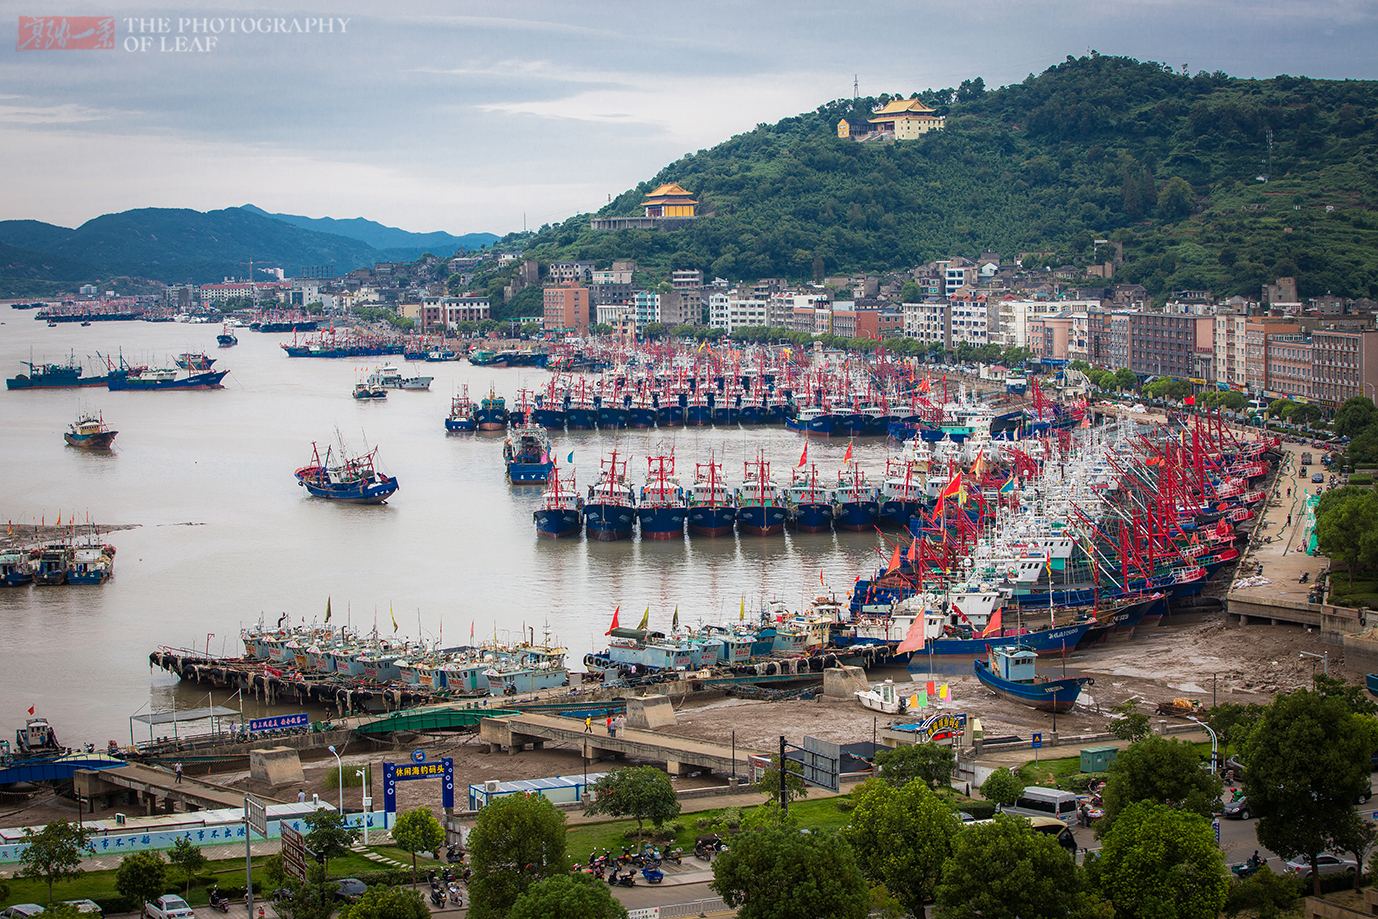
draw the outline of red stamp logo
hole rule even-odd
[[[115,17],[28,17],[20,16],[15,51],[78,50],[113,50],[115,46]]]

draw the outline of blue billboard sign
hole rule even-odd
[[[383,766],[384,807],[385,813],[396,813],[396,782],[430,778],[442,778],[442,806],[449,809],[454,808],[454,775],[453,758],[446,757],[438,761],[420,762],[410,765],[385,762]]]
[[[248,720],[248,731],[252,733],[296,727],[303,727],[310,724],[310,719],[308,713],[295,714]]]

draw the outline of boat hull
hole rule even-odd
[[[685,526],[688,515],[688,508],[684,506],[663,506],[659,507],[640,507],[637,511],[642,539],[667,540],[682,538],[685,533]]]
[[[974,665],[975,676],[982,684],[1004,699],[1029,706],[1036,710],[1057,713],[1066,713],[1074,706],[1083,686],[1094,682],[1088,677],[1077,677],[1028,683],[1022,683],[1005,680],[992,671],[985,660],[975,660]]]
[[[828,532],[833,526],[833,507],[829,504],[800,504],[793,507],[789,522],[790,527],[799,532],[811,533]]]
[[[543,484],[548,482],[553,466],[553,462],[520,463],[510,462],[507,466],[508,477],[513,484]]]
[[[445,419],[445,427],[447,431],[464,433],[476,431],[476,422],[471,418],[458,419],[450,418]]]
[[[625,408],[614,406],[603,406],[598,410],[597,419],[599,428],[626,428],[629,423],[630,411]]]
[[[636,520],[636,510],[628,505],[591,503],[585,505],[583,511],[587,536],[591,539],[602,541],[613,541],[631,538]]]
[[[834,526],[846,530],[860,532],[872,529],[880,508],[877,501],[862,501],[841,503],[834,517]]]
[[[633,407],[629,412],[628,426],[632,428],[649,428],[655,426],[657,413],[656,409],[652,408],[639,408]]]
[[[732,535],[736,521],[736,508],[722,505],[716,506],[701,505],[690,508],[688,514],[688,530],[690,534],[708,537],[718,537]]]
[[[192,390],[223,389],[222,379],[228,374],[228,370],[194,373],[182,379],[163,379],[149,380],[122,374],[113,374],[108,378],[107,387],[111,391]]]
[[[1007,635],[965,638],[939,638],[929,640],[923,649],[912,653],[906,666],[911,674],[930,673],[930,663],[935,667],[942,665],[949,668],[955,662],[960,673],[968,671],[969,662],[983,659],[990,649],[1009,648],[1026,648],[1034,651],[1041,657],[1053,657],[1074,650],[1092,623],[1085,622],[1074,625]]]
[[[578,536],[582,527],[582,517],[579,510],[575,509],[555,510],[540,509],[532,513],[536,529],[538,535],[547,538],[560,538],[572,536]]]
[[[766,536],[782,534],[788,515],[786,508],[780,505],[744,505],[738,509],[737,516],[738,527],[746,534]]]
[[[87,435],[79,435],[68,432],[63,434],[67,444],[77,448],[91,450],[106,450],[110,449],[117,432],[110,431]]]

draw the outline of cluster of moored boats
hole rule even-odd
[[[55,543],[27,549],[0,549],[0,587],[53,586],[68,584],[75,585],[100,585],[113,576],[113,562],[116,551],[115,546],[100,544],[94,536],[88,539],[78,539],[65,543]]]

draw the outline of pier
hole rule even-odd
[[[173,813],[180,802],[186,812],[207,809],[243,808],[244,804],[243,792],[184,776],[180,782],[170,770],[135,764],[100,770],[78,770],[74,776],[74,787],[78,797],[88,802],[105,798],[104,807],[113,806],[118,798],[123,797],[132,802],[141,802],[147,815],[151,816],[158,812]]]
[[[480,740],[488,745],[489,752],[497,752],[506,747],[510,756],[528,746],[541,750],[548,741],[582,749],[585,761],[592,762],[611,756],[665,763],[669,774],[681,775],[696,771],[711,771],[731,776],[737,774],[739,766],[744,767],[750,755],[770,755],[758,751],[656,734],[647,730],[629,729],[618,730],[616,737],[609,736],[601,720],[593,719],[593,733],[586,732],[584,721],[549,715],[522,714],[512,716],[484,719],[480,724]]]

